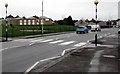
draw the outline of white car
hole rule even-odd
[[[89,26],[92,32],[98,31],[101,31],[101,29],[100,25],[88,25],[88,28]]]

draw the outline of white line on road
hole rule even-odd
[[[65,42],[58,45],[68,45],[74,43],[76,41],[67,41],[69,42]]]
[[[50,39],[41,41],[42,42],[46,42],[53,41],[53,39]]]
[[[7,48],[9,47],[1,49],[0,51],[3,51],[9,49],[16,48],[20,46],[13,46],[15,47],[11,47]]]
[[[38,61],[29,68],[26,70],[24,74],[27,74],[28,73],[36,66],[41,62],[42,62],[54,59],[62,57],[60,56],[55,56],[57,57],[53,57],[45,59]]]
[[[36,43],[34,42],[30,44],[28,45],[30,46],[34,44]]]
[[[9,48],[3,48],[5,49],[1,49],[0,52],[5,50]]]
[[[41,60],[38,62],[42,62],[54,59],[61,57],[62,56],[57,56],[53,57]]]
[[[50,42],[48,43],[54,44],[59,43],[65,41],[63,40],[59,40],[57,41]]]
[[[69,35],[68,37],[70,37]]]
[[[75,47],[79,47],[84,45],[87,44],[86,42],[82,42],[74,45]]]
[[[97,51],[94,56],[91,62],[90,63],[91,67],[89,68],[89,72],[98,72],[98,67],[100,63],[99,62],[101,54],[104,50],[99,50],[101,51]]]
[[[30,41],[31,42],[39,42],[45,39],[39,39]]]
[[[24,74],[26,74],[32,70],[35,66],[39,64],[39,61],[37,62],[28,69],[26,70]]]
[[[16,41],[23,42],[27,41],[31,41],[35,39],[16,39],[18,40],[13,40]]]

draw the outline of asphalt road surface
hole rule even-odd
[[[48,58],[56,56],[61,54],[63,50],[67,49],[81,46],[80,43],[84,43],[88,41],[89,40],[94,39],[94,36],[96,32],[90,32],[87,34],[76,34],[75,32],[73,33],[63,34],[50,36],[42,37],[33,38],[29,39],[20,39],[14,40],[10,42],[6,42],[2,43],[2,50],[0,50],[1,53],[2,51],[2,68],[3,72],[23,72],[30,67],[37,61]],[[105,34],[111,34],[109,33],[113,34],[117,33],[118,28],[113,28],[111,29],[102,29],[102,31],[101,32],[97,32],[98,36],[98,37],[103,36],[107,35]]]

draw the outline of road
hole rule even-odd
[[[79,46],[79,43],[83,43],[88,41],[89,40],[94,39],[95,32],[90,32],[87,34],[76,34],[75,32],[73,33],[63,34],[50,36],[42,37],[33,38],[29,39],[22,39],[14,40],[10,42],[6,42],[2,43],[2,68],[3,72],[23,72],[30,67],[37,61],[48,58],[56,56],[60,54],[61,54],[62,51],[66,49],[73,48],[81,46],[80,44]],[[102,36],[106,36],[105,35],[110,33],[112,34],[117,33],[117,29],[115,28],[111,28],[113,29],[104,29],[100,32],[97,32],[98,36],[98,37]]]

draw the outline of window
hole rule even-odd
[[[24,25],[26,25],[26,20],[24,20]]]
[[[31,25],[31,20],[28,20],[28,25]]]
[[[49,21],[49,19],[45,19],[45,21]]]
[[[37,20],[37,25],[39,25],[39,20]]]
[[[36,24],[35,23],[35,20],[32,20],[32,25]]]
[[[22,25],[22,20],[20,20],[20,25]]]

